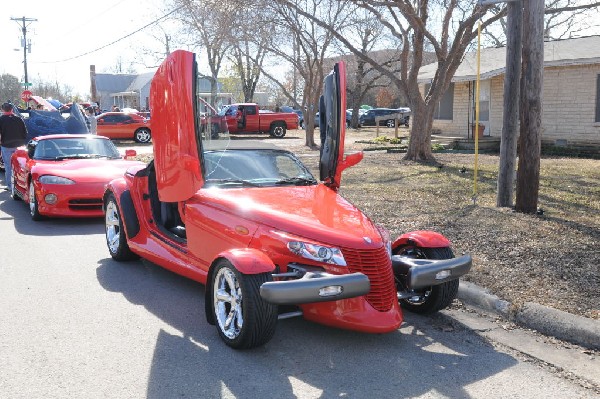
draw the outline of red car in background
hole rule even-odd
[[[102,205],[102,198],[105,186],[109,181],[122,176],[128,168],[145,164],[141,162],[125,160],[110,140],[102,136],[90,135],[61,134],[35,137],[25,147],[21,147],[12,155],[12,190],[11,195],[14,200],[21,199],[28,202],[32,219],[37,221],[46,216],[59,217],[96,217],[103,216]],[[126,157],[137,155],[134,150],[126,150]]]
[[[198,95],[195,91],[198,73],[194,53],[179,50],[170,54],[153,77],[150,98],[157,133],[153,139],[154,160],[147,166],[131,169],[122,177],[110,182],[104,195],[106,240],[110,256],[117,261],[131,260],[141,256],[169,270],[205,284],[205,312],[208,323],[214,324],[221,339],[232,348],[250,348],[265,344],[273,337],[278,319],[297,316],[329,326],[370,333],[383,333],[397,330],[403,320],[399,301],[410,310],[420,313],[431,313],[447,307],[457,294],[459,277],[470,270],[471,258],[467,255],[455,258],[445,237],[432,231],[407,232],[392,242],[387,231],[338,194],[343,170],[358,163],[363,157],[362,153],[344,155],[346,92],[344,63],[338,63],[325,81],[320,111],[323,116],[319,182],[293,153],[271,145],[230,139],[221,133],[217,140],[201,134]]]
[[[139,143],[147,143],[151,141],[151,131],[150,120],[136,113],[112,112],[107,112],[97,116],[97,134],[112,139],[132,139]]]

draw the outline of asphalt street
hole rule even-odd
[[[11,199],[5,190],[0,195],[0,277],[0,398],[291,398],[327,398],[336,397],[413,398],[589,398],[599,394],[597,388],[562,370],[539,362],[510,345],[510,335],[505,341],[481,333],[490,330],[475,314],[463,315],[474,320],[463,321],[456,312],[447,312],[432,318],[407,315],[399,331],[382,335],[370,335],[324,327],[298,318],[280,321],[274,339],[262,348],[248,351],[234,351],[221,342],[214,327],[207,324],[204,317],[204,287],[143,260],[119,264],[109,257],[104,238],[104,225],[102,219],[31,221],[25,203]]]

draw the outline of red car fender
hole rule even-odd
[[[449,240],[441,234],[431,231],[412,231],[404,234],[398,237],[392,244],[392,253],[397,248],[404,245],[415,245],[422,248],[443,248],[448,247],[451,245]]]
[[[115,197],[120,208],[121,205],[120,202],[120,197],[123,192],[128,189],[127,183],[124,178],[119,178],[109,182],[105,187],[105,191],[103,197],[103,209],[105,205],[108,195],[112,193]]]
[[[252,248],[245,248],[243,249],[234,249],[223,252],[219,254],[218,258],[225,258],[239,271],[243,274],[257,274],[271,272],[275,271],[275,266],[271,259],[263,252]]]

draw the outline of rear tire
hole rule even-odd
[[[282,138],[285,136],[286,132],[286,126],[282,123],[274,123],[271,127],[270,131],[270,135],[273,137],[278,138]]]
[[[106,241],[111,257],[118,261],[126,261],[136,259],[140,257],[131,251],[128,245],[123,222],[121,217],[116,199],[112,193],[107,198],[105,209],[105,233]]]
[[[273,280],[270,273],[265,273],[249,275],[240,273],[228,260],[221,259],[215,267],[211,285],[212,291],[210,297],[212,301],[211,306],[214,319],[218,332],[222,340],[229,346],[236,349],[248,349],[260,346],[269,341],[274,335],[277,322],[277,306],[264,301],[260,296],[260,286],[265,282]]]
[[[411,312],[419,314],[428,314],[436,312],[449,306],[457,296],[459,284],[459,279],[455,279],[438,285],[415,291],[415,296],[405,299],[401,299],[400,303],[403,308]],[[455,257],[451,249],[447,247],[443,248],[423,248],[405,247],[400,249],[394,254],[402,254],[409,250],[414,253],[418,254],[417,258],[436,259],[450,259]]]
[[[386,120],[386,126],[390,128],[396,127],[395,126],[395,120]]]
[[[140,143],[149,143],[151,140],[151,132],[149,129],[145,128],[141,128],[137,130],[136,130],[134,134],[134,138],[135,142]]]

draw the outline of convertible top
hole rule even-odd
[[[56,110],[52,111],[42,110],[28,110],[29,117],[25,119],[19,111],[15,109],[15,113],[23,119],[27,128],[27,140],[40,136],[44,136],[52,134],[85,134],[89,133],[87,126],[85,117],[78,106],[72,106],[69,118],[64,118],[60,112]]]

